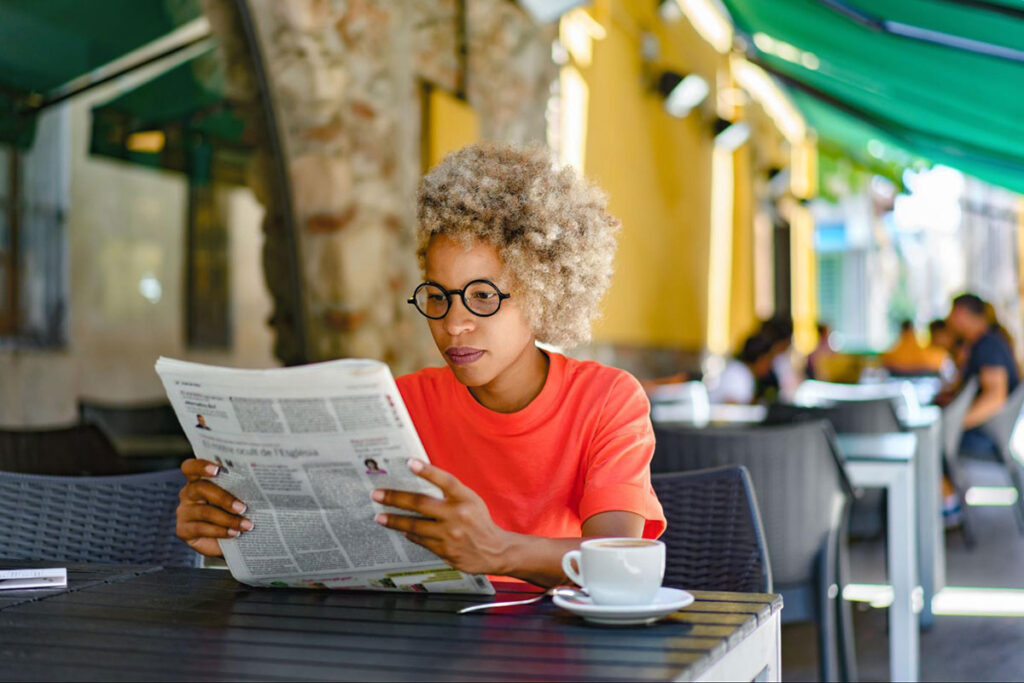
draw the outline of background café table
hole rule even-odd
[[[918,438],[912,433],[884,433],[880,434],[840,434],[838,439],[850,480],[856,486],[885,488],[887,492],[887,559],[889,579],[893,589],[893,601],[889,609],[890,674],[893,681],[917,681],[919,676],[919,624],[914,608],[913,594],[918,582],[917,553],[917,522],[915,502],[916,481],[914,463]]]
[[[0,597],[0,679],[141,679],[206,680],[232,678],[330,680],[400,679],[404,680],[529,679],[554,680],[620,679],[637,680],[779,680],[779,621],[782,599],[776,595],[693,592],[697,600],[689,607],[650,627],[616,628],[589,626],[548,602],[460,616],[455,610],[481,599],[473,596],[255,589],[236,583],[226,571],[106,565],[69,565],[69,587],[65,590],[8,592]],[[515,586],[501,583],[495,601],[525,596],[501,591]],[[30,565],[0,561],[6,567]]]

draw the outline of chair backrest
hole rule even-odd
[[[917,419],[921,411],[921,404],[918,391],[909,379],[900,380],[859,384],[846,384],[809,380],[801,383],[794,398],[794,403],[807,406],[830,405],[842,402],[856,402],[883,399],[890,399],[898,417],[911,421]]]
[[[132,471],[133,465],[120,457],[107,436],[96,425],[73,425],[75,426],[50,429],[0,430],[0,471],[68,476],[79,475],[112,475]]]
[[[85,424],[95,424],[110,436],[132,436],[175,435],[184,433],[171,405],[165,402],[138,404],[109,404],[82,398],[79,402],[79,413],[80,421]]]
[[[981,426],[982,431],[986,432],[995,442],[1001,453],[1006,457],[1009,453],[1009,445],[1012,434],[1024,404],[1024,382],[1020,382],[1007,399],[1006,403],[1000,411]]]
[[[773,580],[776,586],[803,583],[812,579],[817,554],[831,534],[838,534],[852,491],[828,422],[819,421],[771,427],[698,429],[682,427],[655,427],[656,446],[651,469],[656,473],[694,470],[727,465],[743,465],[749,470],[755,491],[766,536]]]
[[[942,410],[941,430],[943,454],[948,464],[956,459],[959,454],[960,443],[964,429],[963,421],[978,392],[978,382],[976,377],[970,377],[956,395]]]
[[[748,471],[741,465],[694,471],[653,475],[652,482],[668,521],[668,527],[661,539],[666,543],[666,564],[665,583],[687,589],[768,593],[773,591],[770,566],[758,506]]]
[[[662,385],[657,386],[651,391],[650,398],[652,406],[652,422],[673,422],[691,424],[697,426],[707,425],[710,419],[710,401],[707,389],[701,381],[686,382]]]
[[[157,472],[106,477],[61,477],[0,472],[0,558],[41,561],[158,564],[166,566],[198,566],[199,555],[175,537],[176,511],[179,491],[186,481],[178,469]]]
[[[901,424],[891,400],[884,398],[878,399],[836,401],[827,405],[809,406],[798,406],[782,404],[774,404],[769,407],[765,423],[769,425],[786,424],[805,421],[826,420],[831,423],[835,432],[844,434],[861,433],[886,433],[902,431]]]

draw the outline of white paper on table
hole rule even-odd
[[[0,590],[17,590],[43,588],[61,588],[67,586],[67,568],[46,568],[42,569],[0,570]]]

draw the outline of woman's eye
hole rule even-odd
[[[472,297],[478,300],[487,300],[493,298],[496,294],[492,292],[475,292]]]
[[[443,301],[446,298],[440,294],[428,294],[428,301],[436,303]]]

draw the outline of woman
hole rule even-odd
[[[396,380],[432,464],[412,461],[412,471],[441,488],[444,499],[385,489],[372,492],[374,500],[428,518],[382,513],[376,521],[433,551],[454,567],[467,572],[506,575],[549,587],[565,581],[560,557],[588,537],[658,537],[666,522],[650,484],[649,465],[654,445],[648,402],[638,382],[626,372],[540,350],[537,341],[565,347],[586,340],[599,302],[610,281],[618,222],[606,212],[604,197],[568,168],[556,169],[546,151],[482,143],[451,154],[422,180],[418,198],[419,256],[425,279],[408,302],[427,318],[431,334],[447,365],[403,376]],[[188,479],[178,510],[178,535],[201,554],[220,555],[216,539],[236,536],[253,527],[244,516],[245,505],[204,477],[216,476],[216,464],[192,458],[181,466]]]

